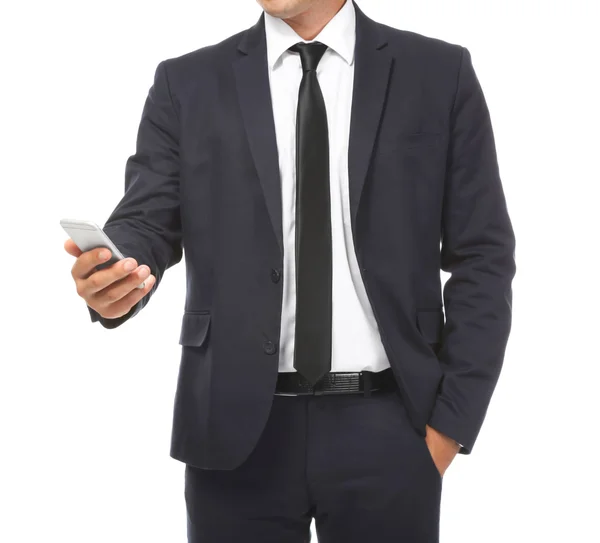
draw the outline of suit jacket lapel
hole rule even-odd
[[[365,15],[354,2],[356,17],[355,67],[348,156],[350,209],[353,234],[356,240],[356,218],[362,192],[366,177],[383,108],[389,80],[392,57],[385,46],[387,42],[376,23]]]
[[[250,148],[264,194],[267,208],[282,255],[283,249],[281,185],[276,137],[269,82],[263,13],[258,22],[244,33],[237,47],[244,54],[233,62],[239,102]],[[350,206],[353,232],[356,238],[356,216],[384,104],[392,60],[386,45],[386,39],[380,34],[378,25],[363,13],[354,2],[356,23],[355,69],[348,158]]]
[[[281,185],[276,136],[269,81],[266,42],[264,27],[264,12],[258,22],[245,32],[237,48],[244,54],[233,62],[238,97],[248,141],[264,194],[267,208],[282,255],[283,253],[282,213]]]

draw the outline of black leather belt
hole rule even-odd
[[[279,372],[277,381],[275,394],[283,396],[341,394],[363,394],[368,397],[371,392],[382,390],[390,390],[396,387],[396,382],[392,370],[389,368],[379,372],[372,372],[366,371],[353,373],[349,372],[331,372],[326,374],[314,387],[303,377],[297,372]]]

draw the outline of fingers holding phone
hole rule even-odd
[[[70,236],[64,245],[65,250],[77,259],[72,268],[72,276],[76,283],[77,291],[90,307],[106,318],[117,318],[125,314],[144,296],[149,292],[155,282],[155,277],[151,275],[148,266],[140,265],[132,258],[125,258],[105,232],[94,222],[85,220],[63,219],[59,223]]]
[[[138,266],[134,258],[126,258],[118,261],[106,268],[97,270],[98,266],[110,260],[112,251],[104,248],[81,252],[72,268],[72,276],[75,282],[78,295],[86,301],[87,305],[106,318],[117,318],[125,314],[142,298],[150,291],[155,282],[155,277],[150,273],[150,269],[145,265]],[[137,288],[143,283],[143,288]],[[65,243],[65,248],[72,254],[67,248]]]
[[[85,299],[87,304],[105,318],[116,318],[125,314],[144,296],[148,293],[154,284],[155,278],[150,272],[148,266],[144,265],[139,266],[133,258],[126,258],[113,264],[108,268],[96,271],[88,275],[87,271],[92,264],[95,268],[100,264],[110,259],[110,251],[103,249],[92,256],[92,262],[82,261],[81,266],[76,272],[81,274],[76,282],[78,286],[78,293]],[[100,254],[105,251],[109,254],[104,257]],[[137,288],[143,283],[143,288]]]
[[[134,258],[126,258],[114,263],[108,268],[97,270],[97,266],[111,259],[111,252],[107,249],[95,249],[81,253],[70,271],[75,283],[78,295],[85,300],[86,304],[105,318],[114,319],[126,314],[132,307],[148,293],[153,286],[156,279],[150,272],[149,267],[144,265],[138,266]],[[143,288],[138,288],[141,283],[145,283]]]

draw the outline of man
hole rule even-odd
[[[467,48],[382,25],[368,18],[354,2],[341,0],[258,0],[265,11],[254,26],[215,45],[160,62],[142,114],[135,154],[127,160],[125,194],[103,228],[128,259],[98,272],[102,249],[81,253],[69,239],[64,248],[78,258],[71,272],[93,318],[107,328],[120,326],[144,308],[166,270],[180,261],[185,247],[187,291],[180,338],[182,356],[175,400],[171,456],[187,464],[185,489],[189,542],[307,542],[313,517],[320,543],[397,542],[426,543],[438,541],[442,476],[458,451],[466,455],[472,450],[500,372],[511,324],[511,283],[515,272],[514,237],[500,180],[489,112]],[[440,268],[451,274],[442,292]]]

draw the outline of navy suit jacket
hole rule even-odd
[[[467,48],[384,25],[369,19],[355,4],[357,41],[348,161],[351,222],[356,255],[385,349],[413,425],[424,436],[426,423],[461,443],[464,455],[472,450],[500,372],[511,325],[511,283],[515,272],[514,237],[500,178],[489,112]],[[187,288],[180,335],[182,350],[174,406],[171,457],[202,468],[231,469],[241,464],[254,447],[269,416],[278,370],[278,349],[284,277],[279,166],[267,67],[263,14],[254,26],[219,43],[159,63],[142,112],[135,153],[126,162],[124,195],[103,227],[123,253],[150,267],[157,280],[151,292],[120,319],[104,319],[90,308],[91,319],[110,329],[123,324],[146,306],[166,271],[185,256]],[[451,273],[442,290],[440,269]]]

